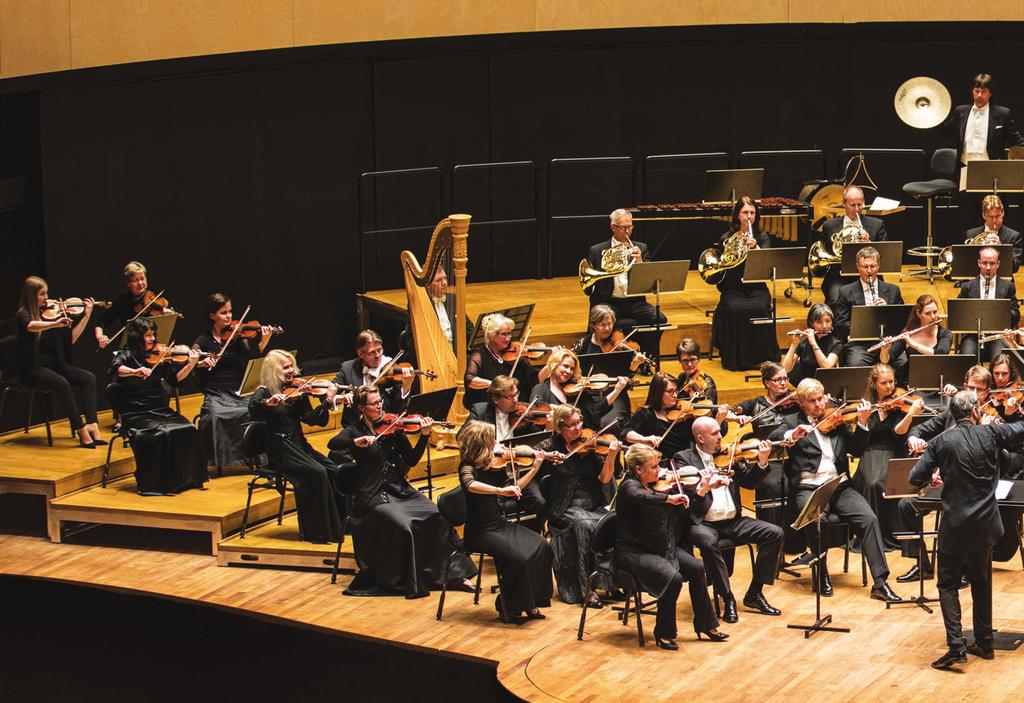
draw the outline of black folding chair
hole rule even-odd
[[[245,539],[253,492],[256,488],[275,489],[280,495],[277,523],[282,525],[285,499],[289,481],[286,476],[267,464],[261,463],[261,457],[267,454],[270,448],[269,435],[266,423],[259,421],[253,421],[245,429],[242,440],[242,452],[253,475],[247,485],[248,493],[240,533],[240,539]]]

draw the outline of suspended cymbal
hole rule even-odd
[[[951,95],[943,84],[930,77],[920,76],[908,80],[901,85],[895,94],[894,105],[898,116],[903,122],[912,127],[922,129],[932,128],[943,122],[951,110]]]

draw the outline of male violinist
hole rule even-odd
[[[676,466],[694,466],[700,471],[701,483],[690,492],[690,508],[684,512],[683,539],[699,549],[709,580],[724,601],[722,619],[728,623],[738,622],[737,604],[729,582],[729,566],[719,544],[722,538],[737,544],[757,544],[757,556],[750,584],[742,600],[745,607],[763,614],[777,616],[782,612],[768,604],[761,587],[773,584],[783,543],[783,529],[769,522],[743,516],[739,490],[740,486],[752,489],[767,475],[771,444],[766,441],[759,442],[756,465],[740,459],[731,464],[732,478],[719,472],[715,464],[715,455],[722,450],[721,427],[711,418],[699,417],[693,423],[694,446],[675,453],[674,460]]]
[[[842,339],[848,338],[851,330],[852,310],[854,306],[876,305],[903,305],[904,301],[899,286],[878,280],[879,254],[875,247],[867,246],[860,249],[855,257],[859,278],[855,281],[839,288],[834,308],[835,315],[833,328],[836,336]],[[878,363],[880,351],[868,352],[869,342],[849,342],[844,349],[845,366],[869,366]],[[892,360],[891,366],[896,369],[906,364],[906,357]]]
[[[832,236],[847,227],[853,226],[859,229],[859,242],[887,241],[887,232],[883,219],[862,215],[865,203],[863,189],[850,185],[843,190],[843,204],[844,214],[823,222],[819,239],[831,250],[831,242]],[[839,265],[828,267],[821,284],[821,289],[825,297],[826,304],[833,307],[838,297],[839,290],[844,284]]]
[[[392,358],[384,355],[381,336],[371,328],[360,332],[355,339],[356,358],[343,363],[333,380],[335,384],[357,388],[364,385],[376,386],[381,392],[381,397],[384,403],[383,412],[401,412],[407,405],[415,375],[410,368],[401,369],[401,381],[385,380],[378,383],[380,375]],[[358,413],[350,404],[350,394],[343,399],[347,406],[343,412],[342,421],[346,426],[358,419]]]
[[[889,602],[901,600],[887,584],[889,569],[881,540],[877,517],[864,497],[853,487],[849,477],[848,455],[859,456],[863,453],[869,436],[867,425],[872,409],[868,401],[862,400],[858,407],[855,426],[842,424],[830,430],[824,429],[829,401],[819,380],[807,378],[801,381],[795,393],[801,412],[784,416],[782,424],[771,434],[770,439],[792,441],[784,468],[790,484],[796,486],[794,497],[798,510],[802,510],[817,487],[839,476],[840,481],[829,502],[828,511],[846,522],[860,539],[874,582],[870,598]],[[833,592],[827,569],[827,544],[825,544],[825,558],[819,563],[817,583],[813,587],[820,589],[821,596],[830,597]],[[813,522],[805,528],[808,543],[814,550],[818,544],[817,522]]]

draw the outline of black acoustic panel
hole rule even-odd
[[[707,170],[729,169],[730,163],[729,155],[723,152],[704,154],[654,155],[643,159],[643,177],[644,185],[643,204],[667,204],[683,202],[698,202],[703,201]]]
[[[630,157],[609,157],[605,158],[555,159],[549,164],[549,217],[587,215],[609,213],[616,208],[632,206],[635,189],[635,165]]]
[[[364,232],[407,228],[432,227],[448,213],[444,212],[444,174],[438,166],[413,169],[363,173],[359,178],[360,229]]]

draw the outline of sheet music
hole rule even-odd
[[[997,486],[996,493],[996,500],[1003,500],[1008,497],[1010,491],[1014,484],[1013,481],[1000,479]]]

